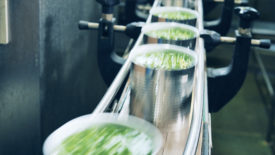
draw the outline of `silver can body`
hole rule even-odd
[[[196,40],[199,35],[199,31],[195,27],[184,24],[175,23],[171,22],[166,22],[168,23],[153,23],[145,25],[142,29],[143,34],[144,32],[143,43],[146,44],[156,44],[154,43],[163,44],[169,44],[176,45],[188,48],[194,50],[196,45]],[[188,39],[182,40],[170,40],[154,37],[146,34],[151,31],[166,29],[170,29],[168,28],[179,28],[190,31],[194,33],[194,37]]]
[[[163,0],[162,3],[164,6],[176,6],[189,7],[189,4],[188,6],[189,2],[188,1],[190,0]]]
[[[157,38],[151,37],[145,34],[143,38],[143,42],[146,44],[158,43],[159,44],[169,44],[176,45],[189,48],[193,50],[195,49],[196,43],[196,38],[192,38],[184,40],[169,40]]]
[[[130,78],[131,84],[130,107],[130,114],[144,119],[152,123],[164,131],[180,130],[185,124],[188,125],[190,124],[191,107],[191,103],[195,65],[187,69],[181,70],[160,70],[148,68],[134,63],[131,63],[131,69]]]
[[[196,18],[192,19],[184,20],[175,20],[164,18],[159,17],[154,15],[152,15],[152,17],[151,21],[154,22],[175,22],[189,25],[194,26],[196,26],[196,23],[197,19]]]

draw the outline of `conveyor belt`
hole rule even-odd
[[[184,130],[176,132],[171,133],[162,133],[166,136],[165,141],[164,147],[162,151],[163,154],[179,154],[190,155],[201,154],[205,153],[210,154],[210,151],[202,151],[202,144],[206,144],[211,147],[210,125],[207,102],[207,89],[205,60],[205,56],[204,43],[202,39],[197,39],[197,42],[195,50],[198,54],[198,64],[196,67],[194,82],[194,87],[192,99],[193,110],[192,119],[191,124],[184,127]],[[121,97],[118,103],[113,108],[114,112],[119,112],[122,114],[127,114],[127,109],[129,102],[129,82],[124,86],[122,86],[123,82],[127,76],[129,72],[131,63],[128,58],[103,97],[99,104],[94,111],[93,114],[104,112],[109,107],[120,88],[124,87],[124,92]],[[203,30],[203,15],[202,0],[195,0],[195,9],[199,12],[200,16],[197,21],[197,27],[199,30]],[[142,43],[144,33],[141,33],[135,45],[132,50]],[[155,0],[152,8],[156,7],[160,5],[161,0]],[[151,15],[148,16],[147,23],[150,23],[151,19]],[[206,142],[207,143],[201,143],[205,140],[201,137],[208,137]],[[204,127],[208,127],[207,132],[202,132]],[[181,136],[181,139],[177,142],[175,137],[179,137],[177,136]],[[202,136],[203,133],[210,135]],[[130,52],[130,56],[134,53]],[[205,145],[203,147],[205,150]],[[207,149],[209,150],[209,146]]]

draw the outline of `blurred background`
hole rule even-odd
[[[79,20],[98,21],[101,14],[101,6],[94,0],[26,0],[22,1],[14,0],[9,0],[11,41],[8,45],[0,45],[0,155],[25,154],[41,154],[41,146],[46,137],[54,130],[66,122],[78,116],[91,113],[104,94],[107,88],[99,72],[96,55],[97,41],[97,31],[79,31],[77,24]],[[261,57],[271,83],[275,83],[275,59],[274,49],[266,50],[253,48],[251,54],[248,73],[244,84],[237,96],[220,111],[212,115],[212,128],[213,146],[212,155],[247,155],[270,155],[275,154],[273,143],[266,143],[267,133],[271,124],[275,122],[270,120],[272,98],[267,89],[262,72],[257,61],[255,51]],[[250,5],[256,8],[261,14],[258,25],[263,26],[267,23],[271,30],[275,31],[275,17],[272,12],[275,5],[275,0],[249,0]],[[212,52],[207,55],[207,64],[214,67],[225,66],[230,62],[234,47],[230,45],[220,45]],[[116,48],[119,52],[125,49],[129,39],[124,34],[116,34]],[[221,13],[222,4],[209,13],[205,18],[214,19]],[[237,27],[238,19],[234,17],[229,35],[234,36],[234,31]],[[262,35],[255,34],[254,37],[275,39],[275,32]]]

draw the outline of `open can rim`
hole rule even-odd
[[[161,71],[174,72],[187,70],[193,68],[197,65],[198,61],[198,57],[196,52],[188,48],[183,47],[175,45],[169,44],[145,44],[137,47],[130,53],[132,53],[129,57],[130,61],[134,64],[141,67],[146,68],[153,70]],[[134,59],[139,55],[150,52],[156,52],[163,51],[166,50],[174,50],[178,52],[184,53],[192,56],[193,58],[193,64],[188,67],[184,69],[176,69],[166,70],[168,69],[155,68],[147,67],[138,63],[136,63]]]
[[[184,40],[189,40],[199,37],[200,34],[198,29],[196,27],[185,24],[181,24],[174,22],[157,22],[153,23],[147,24],[142,27],[142,33],[145,33],[143,34],[152,38],[156,38],[157,37],[153,37],[146,34],[148,32],[156,30],[159,30],[171,28],[179,28],[189,30],[195,33],[195,36]],[[166,40],[170,40],[168,39],[163,39]]]
[[[170,6],[166,7],[159,7],[153,8],[150,10],[150,14],[153,16],[160,17],[153,14],[164,12],[168,12],[181,11],[190,13],[196,16],[196,18],[186,19],[184,20],[188,20],[197,19],[199,17],[199,13],[196,11],[191,9],[179,7],[172,7]],[[162,18],[161,16],[160,18]]]

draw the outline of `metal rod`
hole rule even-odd
[[[88,22],[88,28],[94,29],[98,29],[99,25],[99,23],[92,22]]]
[[[223,43],[235,43],[236,42],[236,38],[232,37],[220,37],[220,41]]]
[[[256,45],[257,46],[261,44],[261,41],[256,39],[252,39],[251,42],[251,44],[255,46]]]
[[[260,69],[263,74],[263,77],[267,87],[269,93],[271,97],[274,95],[274,90],[273,88],[270,80],[267,73],[261,58],[257,51],[254,51],[255,57],[259,65]]]
[[[129,71],[130,67],[130,63],[131,63],[129,59],[127,59],[125,63],[120,70],[114,80],[101,100],[96,108],[93,112],[93,114],[95,114],[99,113],[104,112],[106,108],[110,105],[111,102],[114,98],[122,84],[124,79],[125,79]]]
[[[118,102],[118,104],[115,110],[115,112],[119,112],[122,108],[124,104],[127,97],[128,93],[130,90],[129,86],[130,88],[130,79],[128,79],[127,84],[126,82],[125,87]]]
[[[151,10],[152,7],[148,5],[137,5],[137,7],[138,9],[147,11]]]
[[[117,31],[123,32],[126,31],[126,26],[120,25],[114,25],[114,30]]]
[[[114,25],[114,27],[113,27],[115,31],[119,31],[122,32],[126,31],[126,26],[120,25]],[[88,22],[87,25],[88,23],[88,28],[93,29],[98,29],[99,25],[98,23],[92,22]]]
[[[130,49],[133,43],[134,43],[134,39],[131,38],[127,46],[123,55],[123,58],[128,58]]]
[[[198,50],[198,63],[196,71],[196,80],[195,95],[194,108],[193,116],[190,129],[189,134],[184,151],[184,155],[195,155],[196,153],[199,140],[202,122],[203,108],[203,101],[205,72],[205,56],[204,45],[204,41],[200,38],[198,42],[199,43],[197,48]],[[198,28],[201,32],[203,29],[203,16],[202,12],[203,12],[202,4],[202,0],[196,0],[197,8],[196,8],[200,15],[197,22],[198,22]]]
[[[208,147],[209,151],[209,155],[211,155],[212,141],[212,135],[211,120],[211,114],[209,113],[208,94],[208,88],[207,79],[207,75],[205,74],[204,93],[204,110],[203,108],[204,114],[206,116],[202,116],[204,117],[204,123],[207,124],[208,132],[208,137],[209,149]]]
[[[236,42],[236,38],[234,37],[228,37],[222,36],[224,37],[220,37],[220,41],[223,43],[228,43],[232,44]],[[257,39],[252,39],[251,41],[251,45],[255,46],[259,46],[261,44],[261,40]]]

